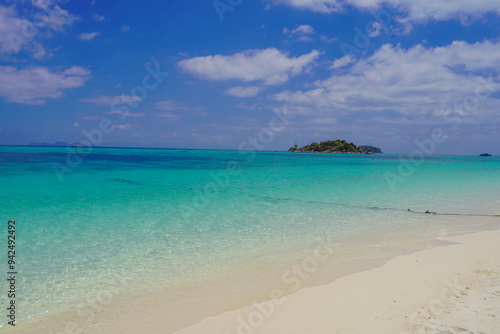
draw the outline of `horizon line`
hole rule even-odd
[[[248,150],[228,149],[206,148],[190,148],[148,147],[139,147],[117,146],[90,146],[90,148],[103,149],[145,149],[168,150],[194,150],[217,151],[238,151],[253,152],[251,151],[260,152],[282,153],[307,154],[332,154],[332,153],[312,152],[290,152],[279,150]],[[25,147],[48,148],[72,148],[72,146],[50,146],[28,145],[19,145],[21,144],[14,145],[0,144],[0,147]],[[485,152],[475,155],[469,154],[422,154],[425,156],[462,156],[475,157],[480,156],[480,154],[484,154]],[[411,155],[411,153],[376,153],[371,155]],[[345,153],[345,155],[357,155],[355,154]],[[333,153],[335,155],[338,154],[343,154],[341,153]],[[492,153],[491,157],[496,157]]]

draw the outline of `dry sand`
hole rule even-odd
[[[357,333],[361,334],[448,333],[500,334],[500,231],[490,231],[446,238],[452,245],[397,258],[382,267],[342,278],[328,285],[304,289],[286,297],[206,319],[200,323],[175,333],[178,334],[267,334],[284,334]]]

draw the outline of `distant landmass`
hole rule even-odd
[[[82,144],[78,143],[71,144],[66,142],[58,141],[54,142],[56,143],[43,142],[37,143],[33,142],[28,145],[29,146],[48,147],[69,147],[76,146],[80,147],[83,146]]]
[[[368,145],[367,145],[358,146],[365,152],[376,153],[382,153],[381,149],[380,148]]]
[[[359,147],[352,143],[348,143],[347,141],[338,139],[334,141],[333,140],[321,141],[320,143],[314,142],[310,144],[300,148],[296,145],[288,150],[288,152],[313,153],[336,153],[359,154],[369,154],[380,153],[382,152],[379,148],[371,146],[362,146],[368,148],[365,151],[361,146]]]

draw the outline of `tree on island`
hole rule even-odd
[[[359,154],[368,153],[370,152],[365,152],[359,147],[352,143],[348,143],[347,141],[338,139],[334,141],[333,140],[321,141],[320,143],[314,142],[301,148],[297,148],[297,145],[295,145],[288,150],[288,152],[326,153],[348,153]]]
[[[381,149],[380,148],[368,145],[361,145],[363,146],[359,146],[364,152],[377,153],[382,153]]]

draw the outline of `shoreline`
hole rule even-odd
[[[205,326],[209,323],[216,322],[231,315],[264,305],[272,300],[289,299],[298,294],[303,294],[311,289],[324,288],[353,276],[378,270],[399,259],[456,245],[452,239],[465,235],[473,235],[477,233],[493,233],[499,230],[489,230],[480,232],[463,231],[444,238],[436,237],[427,244],[421,244],[412,251],[401,254],[401,248],[398,255],[382,259],[379,263],[373,262],[364,262],[368,267],[362,268],[354,266],[358,269],[347,273],[326,282],[319,280],[309,282],[295,291],[278,293],[273,297],[268,293],[260,294],[259,298],[241,300],[230,303],[218,303],[214,301],[210,304],[199,305],[190,301],[193,289],[200,290],[198,286],[185,287],[181,290],[175,291],[176,295],[159,291],[153,295],[140,296],[133,294],[119,295],[108,303],[103,303],[99,309],[91,314],[89,309],[66,311],[52,315],[43,319],[39,322],[30,321],[9,332],[15,333],[22,327],[21,333],[33,333],[38,332],[40,328],[60,332],[69,327],[71,332],[79,333],[78,328],[83,331],[94,330],[98,332],[99,328],[105,328],[105,333],[132,333],[145,328],[150,333],[176,333],[181,334],[198,333],[198,326]],[[169,314],[180,324],[173,327],[166,323]],[[259,276],[248,269],[244,274],[250,280]],[[238,284],[239,275],[228,277],[230,282]],[[179,298],[185,301],[180,306],[174,302],[169,302],[173,298]],[[203,315],[203,306],[205,316],[208,305],[211,313],[204,317],[197,317],[196,312]],[[267,278],[275,277],[277,271],[269,274]],[[225,286],[221,286],[220,293],[224,293]],[[225,295],[226,302],[233,296]],[[201,298],[211,299],[210,295],[206,295]],[[133,316],[139,316],[138,320],[134,321]],[[275,288],[284,286],[273,284]],[[82,327],[82,319],[86,321]],[[213,329],[205,333],[213,333]],[[261,328],[254,333],[260,333]],[[10,330],[3,328],[7,333]]]
[[[500,229],[476,232],[444,238],[449,244],[396,257],[379,267],[341,277],[325,285],[303,288],[290,295],[249,306],[204,319],[200,322],[174,332],[174,334],[245,333],[329,333],[392,333],[405,334],[447,330],[451,333],[475,333],[478,328],[489,334],[497,333],[500,328],[500,262],[496,255],[500,252]],[[483,314],[474,309],[491,311]]]

